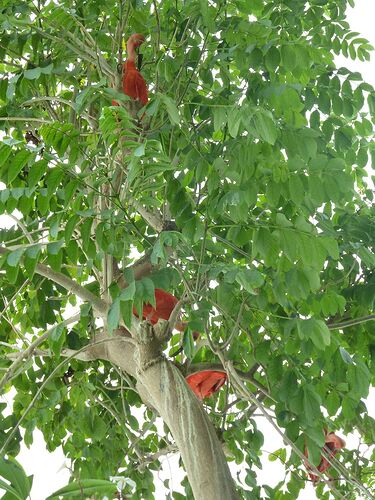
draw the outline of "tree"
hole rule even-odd
[[[153,477],[162,455],[178,450],[188,477],[183,483],[187,499],[296,498],[312,474],[318,498],[372,496],[368,489],[374,482],[375,421],[368,415],[365,400],[375,373],[374,272],[375,217],[371,184],[366,166],[374,151],[375,92],[358,73],[334,66],[335,53],[369,61],[370,45],[345,21],[345,9],[353,0],[299,0],[137,1],[63,0],[59,3],[3,0],[1,15],[1,83],[0,210],[14,221],[10,228],[1,230],[1,390],[16,389],[12,415],[3,418],[0,429],[3,485],[23,498],[31,483],[16,460],[21,440],[29,447],[35,427],[43,432],[49,451],[61,445],[72,466],[72,481],[64,495],[69,497],[116,492],[109,476],[123,476],[122,493],[152,499]],[[134,32],[146,36],[139,62],[149,87],[150,101],[141,111],[122,91],[116,67],[125,59],[124,41]],[[285,447],[273,454],[286,466],[286,479],[275,488],[255,482],[264,437],[256,425],[263,417],[284,436]],[[190,374],[208,369],[226,372],[228,383],[212,396],[200,402],[184,379]],[[155,303],[155,288],[171,292],[179,299],[170,318],[152,325],[132,313]],[[343,437],[355,428],[363,445],[358,450],[342,449],[340,439],[340,453],[334,457],[324,445],[332,431]],[[235,462],[245,472],[240,479],[231,477],[227,462]],[[188,324],[183,334],[173,329],[181,316]],[[324,458],[329,465],[328,475],[319,466]],[[161,416],[165,427],[156,426],[156,417]]]

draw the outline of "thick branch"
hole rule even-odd
[[[155,214],[150,212],[138,201],[132,198],[131,203],[135,209],[155,231],[160,232],[162,231],[164,226],[162,217],[158,214]]]
[[[147,364],[146,359],[140,360],[135,342],[124,329],[119,329],[114,332],[114,337],[108,337],[105,332],[97,336],[94,343],[83,348],[76,352],[63,350],[62,355],[67,357],[65,362],[72,358],[82,359],[86,361],[93,359],[105,359],[118,366],[124,371],[137,379],[137,389],[144,402],[153,406],[158,412],[168,426],[181,453],[192,487],[195,499],[214,500],[222,499],[229,500],[238,498],[235,489],[223,451],[213,426],[204,410],[202,405],[191,390],[179,370],[170,362],[160,357],[154,358],[155,362]],[[43,383],[23,416],[22,421],[50,378],[54,376],[64,363],[62,361]],[[14,432],[7,440],[2,450],[3,452]],[[153,348],[149,353],[153,357]],[[157,340],[155,344],[157,350]]]
[[[93,307],[101,317],[106,318],[108,309],[107,303],[95,295],[91,292],[80,285],[70,278],[63,274],[59,272],[53,270],[49,267],[43,264],[37,264],[36,269],[35,269],[38,274],[47,278],[62,286],[67,290],[76,295],[84,301],[91,303]]]
[[[132,265],[127,268],[132,270],[134,275],[134,280],[139,280],[143,277],[150,275],[154,269],[154,267],[150,261],[151,252],[147,252],[145,256],[142,257]],[[113,260],[113,275],[114,279],[118,284],[120,288],[124,288],[128,286],[128,284],[125,279],[122,271],[115,260]]]

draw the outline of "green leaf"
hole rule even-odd
[[[32,484],[32,480],[27,476],[24,470],[20,464],[13,458],[5,459],[3,456],[0,460],[0,477],[10,482],[10,486],[6,486],[6,483],[0,480],[0,488],[1,488],[15,496],[15,498],[22,500],[26,499],[29,495],[31,488]]]
[[[318,466],[320,462],[321,458],[321,453],[322,447],[316,444],[315,440],[311,439],[308,435],[305,440],[309,462],[313,465]]]
[[[4,490],[6,492],[11,494],[11,498],[10,496],[9,500],[23,500],[26,498],[25,497],[18,494],[17,490],[2,480],[0,478],[0,488]],[[4,498],[5,496],[1,497]]]
[[[45,184],[47,187],[48,196],[52,196],[56,191],[57,188],[61,181],[64,177],[64,173],[63,169],[59,167],[55,167],[55,168],[49,170],[45,180]]]
[[[218,106],[213,108],[214,124],[214,131],[216,132],[222,128],[227,122],[227,107],[222,106]]]
[[[326,324],[321,320],[315,320],[311,339],[315,345],[319,349],[323,349],[327,346],[330,345],[331,337],[330,331]]]
[[[41,67],[40,69],[42,74],[49,75],[51,75],[53,71],[54,66],[53,64],[49,64],[49,65]]]
[[[65,237],[65,243],[68,244],[72,236],[74,230],[79,220],[79,216],[77,215],[73,215],[68,221],[65,226],[64,239]]]
[[[26,249],[23,247],[21,247],[9,253],[7,257],[7,262],[9,266],[14,267],[18,266],[19,263]]]
[[[335,260],[338,260],[340,255],[339,250],[338,243],[335,239],[331,237],[326,237],[324,236],[320,238],[320,241],[327,251],[330,257],[331,257]]]
[[[304,419],[309,425],[313,425],[315,422],[319,420],[321,416],[320,405],[320,399],[318,395],[314,390],[312,386],[306,384],[303,388],[303,415]]]
[[[11,161],[11,165],[8,170],[8,183],[10,183],[16,178],[28,161],[32,156],[29,151],[28,151],[24,149],[20,151],[15,155]]]
[[[301,339],[311,339],[317,349],[322,350],[330,344],[330,331],[326,325],[323,321],[312,318],[310,319],[302,320],[298,320],[297,325],[297,330],[299,335]]]
[[[120,299],[120,308],[121,316],[124,321],[125,325],[130,328],[132,323],[133,315],[133,301],[129,300],[124,301]]]
[[[338,411],[340,407],[340,399],[339,395],[335,392],[332,391],[327,397],[326,400],[325,405],[327,409],[328,413],[331,417],[335,415]]]
[[[355,365],[349,365],[347,373],[347,377],[350,387],[350,394],[355,395],[359,398],[365,398],[368,396],[370,380],[370,373],[366,365],[363,362],[357,361]]]
[[[251,270],[247,269],[242,269],[237,273],[236,277],[236,281],[242,286],[250,293],[257,296],[257,289],[261,287],[264,283],[264,278],[258,270],[254,269]]]
[[[12,151],[12,148],[6,144],[1,144],[0,147],[0,167],[4,164],[10,155]]]
[[[83,247],[85,251],[88,251],[89,246],[91,239],[91,229],[93,222],[93,218],[89,217],[80,225],[81,239],[82,237]]]
[[[134,298],[136,290],[136,286],[135,281],[131,281],[126,288],[122,290],[120,295],[119,298],[122,301],[132,301]]]
[[[352,358],[349,353],[344,349],[346,348],[340,347],[339,350],[341,356],[343,360],[346,364],[354,364],[354,362]]]
[[[272,46],[268,51],[266,54],[265,59],[265,63],[267,68],[269,72],[273,73],[276,70],[280,63],[281,59],[279,50],[276,47]]]
[[[26,249],[26,254],[29,258],[33,259],[37,259],[38,256],[42,247],[42,245],[40,244],[36,244],[31,246]]]
[[[35,68],[27,70],[24,71],[24,77],[27,79],[31,80],[38,79],[40,76],[42,72],[42,70],[40,67],[36,67],[38,68]]]
[[[180,115],[175,102],[170,97],[163,94],[164,95],[160,95],[160,99],[163,101],[166,106],[167,112],[169,116],[171,123],[178,125],[180,122]]]
[[[46,500],[58,500],[60,497],[71,498],[77,497],[82,498],[82,495],[89,496],[92,494],[112,494],[116,493],[116,485],[110,481],[97,479],[84,479],[80,481],[74,481],[68,485],[58,490],[48,497]]]
[[[133,155],[137,157],[141,157],[145,155],[145,147],[146,145],[147,144],[143,143],[134,150]]]
[[[56,241],[48,244],[47,246],[47,250],[48,254],[53,255],[57,255],[63,246],[64,244],[64,240],[61,239],[61,240]]]
[[[237,137],[238,132],[241,121],[241,110],[235,106],[232,106],[228,114],[228,129],[229,133],[233,138]]]
[[[36,266],[39,260],[30,258],[27,254],[26,254],[24,258],[23,263],[25,270],[29,278],[32,279],[34,275]]]
[[[143,291],[142,298],[145,303],[149,303],[154,306],[155,306],[155,287],[153,281],[149,278],[145,277],[143,278],[142,278],[141,282],[143,286]]]
[[[186,328],[183,334],[183,349],[185,354],[190,361],[194,356],[195,351],[195,347],[192,333],[190,329],[191,328]]]
[[[31,187],[35,186],[46,172],[47,171],[48,163],[46,160],[40,160],[33,163],[30,168],[27,179],[28,179],[28,185]]]
[[[275,144],[277,137],[277,129],[272,117],[269,113],[263,110],[258,110],[260,111],[255,112],[252,118],[255,130],[260,139],[261,139],[272,145]]]
[[[285,68],[289,71],[292,71],[295,67],[297,63],[297,60],[296,53],[292,45],[283,45],[281,48],[281,53],[282,63]]]
[[[54,327],[49,336],[48,339],[49,344],[51,349],[58,358],[60,357],[60,354],[62,346],[65,340],[65,326],[61,324],[60,324],[55,327]]]
[[[285,448],[281,448],[269,454],[268,459],[269,461],[273,462],[277,460],[279,458],[283,464],[286,460],[286,450]]]
[[[321,448],[324,446],[325,442],[325,435],[322,429],[323,428],[317,427],[319,428],[313,427],[307,427],[305,431],[306,435]]]
[[[284,214],[279,212],[279,213],[276,214],[276,225],[285,228],[289,228],[293,227],[293,224],[288,220]]]
[[[289,189],[291,197],[291,198],[296,205],[300,205],[302,202],[305,196],[305,190],[304,185],[301,179],[301,175],[296,174],[291,176],[289,180]]]

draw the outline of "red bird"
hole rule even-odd
[[[227,376],[225,372],[210,370],[205,370],[198,372],[194,373],[186,377],[186,380],[189,385],[198,398],[202,400],[207,397],[209,397],[216,392],[223,386],[227,379]]]
[[[143,107],[148,103],[148,91],[146,82],[136,67],[135,63],[136,59],[136,50],[145,40],[144,36],[140,34],[133,34],[128,38],[127,47],[128,57],[123,66],[123,77],[122,86],[124,94],[135,100],[139,100]],[[117,101],[112,101],[112,105],[118,105]]]
[[[174,308],[178,302],[178,299],[173,295],[161,289],[155,288],[155,307],[148,303],[144,304],[142,314],[142,319],[149,321],[153,326],[157,323],[159,319],[169,320],[169,318]],[[185,322],[178,322],[175,326],[176,329],[181,332],[184,331],[187,325]],[[196,340],[200,334],[197,332],[193,332],[193,338]],[[137,310],[133,306],[133,314],[138,317],[139,317]]]
[[[127,43],[128,57],[123,66],[123,92],[130,97],[141,102],[144,107],[148,101],[148,92],[146,82],[138,70],[135,65],[136,57],[136,50],[145,40],[144,36],[140,34],[132,34]]]
[[[328,455],[329,459],[333,458],[340,449],[344,448],[346,444],[344,440],[338,436],[333,432],[327,433],[325,430],[325,444],[323,448],[326,455]],[[317,466],[317,470],[322,473],[326,471],[330,466],[330,464],[327,459],[325,455],[322,454],[320,464]],[[320,478],[314,474],[309,472],[309,476],[314,483],[318,482]],[[306,448],[304,455],[308,458],[308,452]]]

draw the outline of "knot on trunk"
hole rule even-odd
[[[136,358],[138,367],[137,371],[139,374],[145,371],[155,364],[165,361],[165,358],[162,351],[163,349],[163,344],[169,339],[171,334],[168,321],[163,320],[159,320],[158,323],[154,326],[146,321],[140,323],[140,326],[136,333],[137,349]]]

